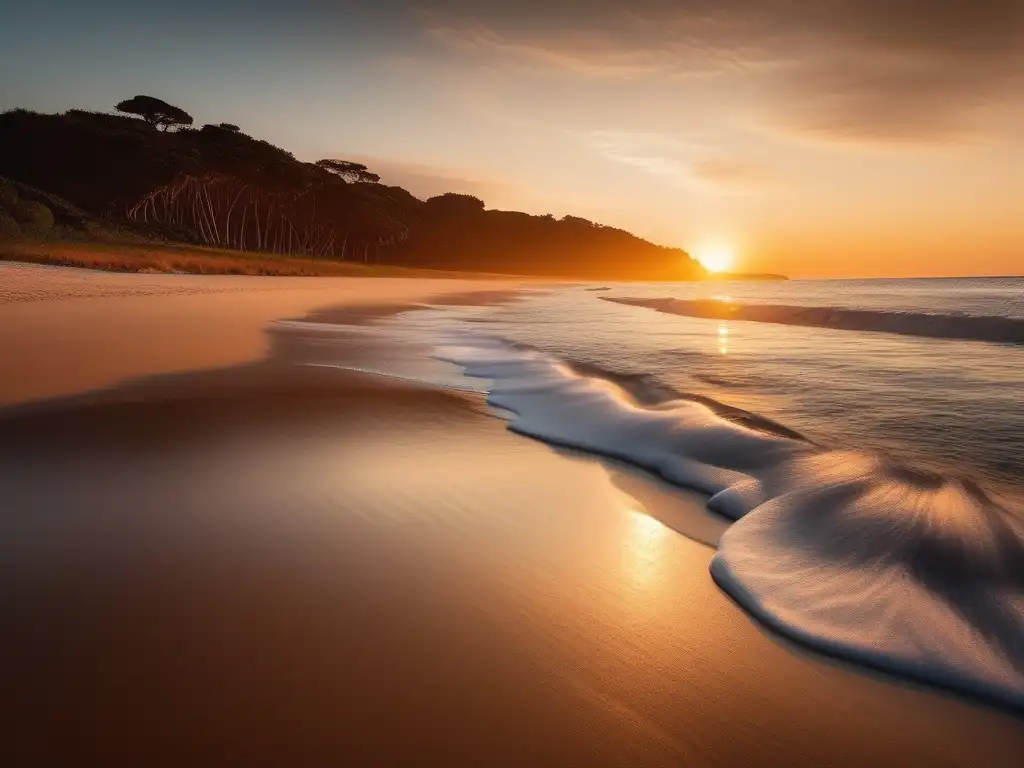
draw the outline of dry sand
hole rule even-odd
[[[0,741],[3,765],[754,765],[1019,765],[1024,748],[1024,724],[998,711],[825,660],[778,641],[761,630],[714,586],[706,569],[721,523],[703,510],[700,498],[660,486],[636,474],[512,435],[474,399],[332,370],[259,360],[264,321],[321,307],[327,294],[282,290],[268,305],[215,294],[38,302],[20,314],[20,333],[41,345],[59,343],[65,334],[104,355],[82,379],[54,346],[25,347],[28,381],[41,384],[55,371],[106,391],[0,410],[0,589],[5,699],[13,704]],[[122,335],[158,333],[184,307],[204,318],[205,335],[185,321],[167,334],[170,356],[136,338],[129,373],[116,356]],[[470,286],[392,283],[373,280],[374,301],[400,301]],[[330,301],[367,300],[370,289],[340,281]],[[33,399],[29,384],[6,389],[8,401]],[[194,371],[124,383],[125,375]],[[90,327],[60,326],[65,312]],[[49,352],[64,364],[33,361]]]
[[[261,358],[267,352],[266,324],[275,319],[302,316],[317,309],[446,300],[477,291],[486,295],[531,283],[523,281],[398,278],[316,278],[124,274],[0,262],[0,405],[76,393],[136,377],[234,364]]]

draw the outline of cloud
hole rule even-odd
[[[776,182],[775,175],[763,167],[727,157],[710,157],[694,161],[692,168],[692,173],[694,178],[705,184],[725,189],[739,189],[753,187],[761,187]]]
[[[689,150],[689,145],[659,134],[647,133],[628,133],[597,131],[586,137],[591,148],[598,154],[609,160],[634,167],[653,175],[676,181],[686,180],[687,167],[682,157]]]
[[[500,58],[506,63],[527,68],[559,70],[588,77],[626,79],[655,75],[685,74],[690,75],[713,74],[727,63],[723,61],[715,62],[713,50],[694,52],[685,70],[679,66],[680,50],[667,47],[638,47],[622,46],[612,30],[567,31],[556,36],[543,35],[520,37],[500,31],[481,23],[435,23],[427,28],[430,35],[453,48]]]
[[[631,0],[564,0],[558,3],[524,0],[514,5],[485,0],[471,5],[454,0],[425,0],[420,11],[429,34],[452,49],[511,66],[525,66],[570,76],[609,79],[657,78],[667,82],[696,75],[746,78],[754,88],[767,125],[793,133],[845,140],[898,142],[955,141],[971,134],[991,114],[1024,99],[1024,3],[1019,0]]]
[[[753,187],[759,187],[775,182],[775,176],[766,168],[733,156],[725,155],[711,147],[658,133],[638,133],[597,131],[586,136],[591,149],[608,160],[629,166],[675,185],[703,187],[723,192],[739,191]]]

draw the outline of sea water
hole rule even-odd
[[[1024,347],[1014,335],[1024,320],[1024,279],[961,280],[796,281],[781,283],[629,284],[581,285],[528,293],[517,302],[488,307],[448,307],[404,313],[386,322],[379,332],[417,354],[394,353],[377,368],[437,385],[479,389],[508,419],[511,430],[557,444],[623,460],[708,496],[708,508],[732,522],[712,560],[711,577],[758,620],[808,645],[843,658],[1024,710]]]

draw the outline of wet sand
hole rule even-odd
[[[174,374],[125,381],[108,371],[106,390],[0,410],[0,593],[5,691],[10,706],[0,747],[4,765],[321,765],[1017,765],[1024,746],[1024,722],[994,709],[822,659],[764,633],[715,587],[706,569],[722,523],[702,509],[702,501],[632,472],[509,434],[478,397],[417,388],[368,376],[291,364],[287,354],[260,361],[263,340],[249,359],[239,353],[210,370],[179,344]],[[213,296],[185,297],[211,321],[245,325]],[[114,349],[120,328],[111,321],[94,348]],[[263,309],[252,311],[244,338],[263,335]],[[321,297],[296,299],[289,314],[318,309]]]

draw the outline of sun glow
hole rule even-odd
[[[726,246],[717,246],[713,247],[707,247],[697,250],[694,255],[701,265],[709,272],[716,273],[728,271],[733,266],[735,259],[732,249]]]

